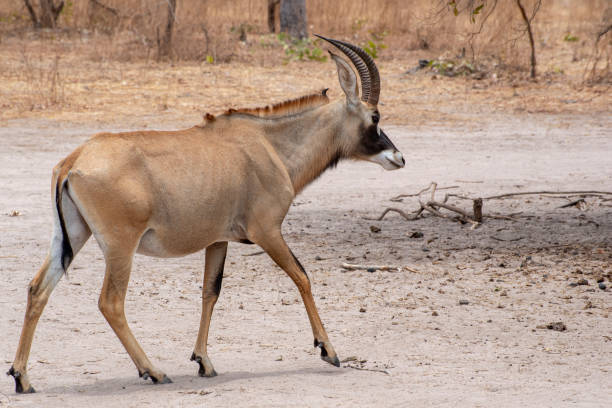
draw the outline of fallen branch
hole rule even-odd
[[[365,371],[367,371],[384,373],[384,374],[388,375],[390,374],[387,370],[377,369],[372,369],[358,366],[350,364],[348,364],[343,367],[348,368]]]
[[[423,212],[428,212],[435,216],[463,223],[471,223],[473,229],[479,226],[482,220],[482,199],[478,206],[475,201],[474,207],[475,215],[472,216],[460,208],[446,203],[450,195],[446,194],[443,202],[439,202],[435,200],[435,195],[437,190],[456,188],[459,186],[454,186],[438,188],[437,182],[431,182],[429,186],[413,194],[405,194],[399,195],[391,199],[391,201],[401,201],[401,197],[418,197],[420,208],[411,213],[407,213],[395,207],[389,207],[385,209],[379,217],[364,217],[364,219],[381,221],[389,212],[395,212],[399,214],[405,219],[409,221],[417,220],[421,217]],[[451,217],[439,211],[440,207],[459,214],[459,217]],[[426,203],[421,202],[420,196],[430,190],[430,200]],[[477,217],[480,221],[476,221]]]
[[[438,217],[462,223],[470,223],[473,229],[477,228],[485,218],[515,221],[518,213],[507,215],[483,214],[483,200],[503,199],[511,197],[531,195],[549,195],[553,198],[564,198],[569,199],[574,196],[582,197],[558,208],[565,208],[573,206],[580,208],[586,204],[584,197],[589,196],[594,196],[606,201],[611,199],[602,197],[612,196],[612,192],[592,190],[562,191],[550,191],[546,190],[509,193],[474,198],[461,194],[446,193],[442,202],[436,200],[435,195],[438,190],[458,188],[458,186],[454,186],[438,188],[437,182],[431,182],[427,187],[415,193],[407,194],[401,194],[392,198],[391,201],[400,201],[405,197],[418,197],[419,208],[412,212],[407,212],[395,207],[386,207],[379,217],[363,217],[363,219],[381,221],[389,212],[395,212],[408,221],[414,221],[423,217],[426,212]],[[458,199],[472,201],[472,213],[459,207],[446,203],[451,196]],[[430,198],[427,202],[423,202],[420,197],[426,192],[430,192]],[[444,209],[457,214],[454,217],[439,210]]]
[[[247,257],[260,255],[265,253],[265,251],[261,250],[263,251],[258,251],[253,253],[245,254],[244,254],[241,256]]]
[[[419,217],[423,210],[422,208],[410,214],[408,214],[401,210],[397,208],[389,207],[384,210],[382,214],[378,217],[362,217],[365,218],[363,219],[380,221],[381,220],[385,217],[387,213],[391,212],[395,212],[399,214],[407,220],[410,221],[416,220]]]
[[[491,236],[491,238],[497,240],[497,241],[508,242],[515,242],[520,240],[524,238],[524,237],[513,238],[509,239],[503,239],[495,236]]]
[[[575,206],[576,207],[581,210],[585,208],[583,207],[586,207],[586,201],[582,198],[568,203],[557,208],[566,208]]]
[[[412,194],[401,194],[390,199],[390,201],[398,201],[406,197],[415,197],[419,196],[433,187],[434,187],[434,192],[436,189],[441,190],[443,190],[459,188],[459,186],[455,186],[443,187],[437,188],[437,187],[437,183],[433,182],[431,182],[429,186],[423,189],[416,193]]]
[[[342,263],[341,266],[343,269],[352,270],[366,270],[370,272],[373,272],[377,270],[388,271],[395,271],[399,272],[404,269],[410,272],[416,273],[420,273],[419,271],[406,266],[402,267],[401,266],[379,265],[366,265],[356,264]]]
[[[534,191],[524,192],[508,193],[486,197],[482,200],[500,199],[508,197],[528,195],[539,195],[546,194],[558,196],[561,195],[567,196],[568,195],[585,195],[595,196],[608,195],[612,195],[612,192],[602,191],[595,191],[590,190],[586,191]],[[449,196],[453,196],[452,194]]]
[[[343,263],[341,264],[342,268],[349,270],[364,270],[373,271],[378,270],[389,271],[393,270],[398,271],[402,268],[399,267],[386,265],[376,266],[378,265],[367,265],[353,264]]]

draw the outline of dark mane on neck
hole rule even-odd
[[[229,116],[239,114],[247,115],[264,118],[277,118],[299,113],[319,107],[329,103],[329,98],[327,95],[327,88],[319,92],[294,99],[263,107],[253,108],[230,109],[222,115]]]

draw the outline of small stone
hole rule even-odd
[[[366,271],[372,273],[376,271],[376,268],[370,267],[366,269]]]
[[[373,225],[370,226],[370,231],[373,233],[379,233],[381,230],[382,229],[377,226]]]
[[[364,313],[366,312],[366,308],[362,307],[359,309],[359,312]]]
[[[468,305],[469,303],[469,301],[464,299],[460,300],[459,301],[459,305]]]
[[[321,258],[321,257],[317,255],[316,257],[315,255],[315,260],[318,261],[323,260],[323,258]]]
[[[599,277],[597,280],[597,284],[598,283],[604,282],[604,278],[603,277]]]
[[[544,325],[539,325],[535,327],[538,329],[545,329],[557,331],[566,331],[567,329],[566,325],[562,322],[554,322]]]
[[[547,325],[547,329],[551,330],[560,331],[564,331],[567,329],[565,324],[562,322],[555,322]]]
[[[423,238],[424,236],[424,234],[422,232],[418,231],[414,231],[408,236],[411,238]]]
[[[606,284],[602,282],[601,281],[598,285],[601,290],[605,290],[606,288]]]
[[[432,314],[432,316],[439,316],[438,312],[437,311],[433,311]]]
[[[282,355],[278,357],[275,361],[283,361],[283,356]]]
[[[588,281],[585,279],[581,279],[577,282],[577,285],[589,285]]]

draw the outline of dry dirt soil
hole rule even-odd
[[[519,113],[464,117],[463,124],[439,123],[386,128],[406,158],[406,169],[389,173],[369,163],[342,163],[306,189],[296,200],[283,225],[286,239],[311,276],[314,295],[332,341],[343,362],[340,369],[322,362],[313,346],[306,312],[290,279],[254,246],[230,244],[222,291],[212,320],[209,353],[220,376],[201,379],[190,357],[199,322],[203,253],[177,259],[136,258],[126,305],[129,323],[151,359],[175,381],[170,385],[154,385],[139,378],[128,356],[96,307],[104,270],[101,250],[92,238],[54,292],[38,326],[29,365],[30,378],[39,393],[15,396],[12,377],[0,377],[0,407],[178,406],[327,406],[604,407],[612,404],[612,211],[610,198],[585,197],[586,206],[558,208],[572,199],[541,195],[484,201],[485,214],[516,214],[516,220],[488,219],[478,228],[431,216],[410,222],[390,213],[383,221],[365,220],[390,205],[410,211],[418,206],[415,197],[392,203],[389,198],[401,193],[414,193],[434,181],[451,192],[474,196],[533,190],[612,190],[612,123],[610,115]],[[44,259],[51,230],[50,172],[53,165],[97,130],[122,130],[32,118],[7,120],[0,130],[0,271],[0,361],[8,370],[14,357],[25,308],[27,284]],[[401,267],[391,271],[344,270],[343,262]],[[169,129],[191,124],[151,121],[151,127]],[[563,322],[566,331],[546,329],[552,322]],[[467,209],[468,201],[450,201]],[[598,279],[608,288],[599,289]]]

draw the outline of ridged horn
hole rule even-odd
[[[379,72],[373,60],[370,55],[366,53],[363,49],[350,43],[343,41],[331,39],[316,34],[314,35],[330,43],[347,55],[357,69],[361,80],[362,90],[362,100],[367,102],[373,105],[377,105],[380,93],[380,77]]]

